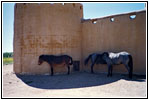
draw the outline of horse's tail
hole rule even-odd
[[[128,55],[129,59],[128,65],[130,69],[129,76],[131,78],[132,78],[133,70],[133,59],[131,55]]]
[[[72,65],[73,64],[73,60],[71,56],[70,58],[71,62],[69,62],[69,65]]]
[[[92,55],[90,55],[85,59],[84,64],[86,65],[88,62]]]

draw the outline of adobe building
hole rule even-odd
[[[84,66],[84,59],[90,54],[96,52],[102,52],[106,51],[117,52],[126,51],[132,54],[133,58],[134,66],[134,73],[146,75],[146,11],[144,10],[142,11],[110,16],[101,18],[85,20],[83,18],[83,8],[82,4],[76,3],[68,3],[64,4],[58,3],[53,4],[47,3],[16,3],[15,6],[15,10],[14,33],[14,72],[18,74],[43,74],[50,73],[50,66],[46,63],[41,64],[43,65],[38,65],[38,57],[42,54],[48,54],[59,55],[66,54],[71,56],[74,61],[80,61],[79,67],[79,71],[90,71],[90,66]],[[94,70],[96,72],[107,72],[107,66],[99,64],[100,65],[95,65]],[[123,73],[127,73],[127,71],[123,65],[115,66],[113,72]],[[61,67],[60,65],[54,67],[54,73],[66,73],[68,68]],[[71,73],[74,69],[72,65]],[[135,16],[135,18],[131,18],[131,16]]]

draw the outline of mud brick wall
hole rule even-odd
[[[49,73],[50,69],[49,65],[47,63],[43,63],[43,64],[39,66],[38,63],[38,57],[42,54],[52,54],[57,55],[66,54],[72,56],[74,60],[78,60],[81,61],[81,30],[81,24],[80,24],[83,12],[82,5],[80,4],[62,4],[58,3],[58,4],[43,3],[39,4],[31,3],[22,4],[16,4],[15,7],[15,21],[14,48],[14,70],[16,73],[39,74]],[[56,66],[54,69],[54,73],[65,72],[67,72],[67,67]]]
[[[88,55],[89,54],[95,52],[99,52],[99,53],[104,51],[115,52],[127,51],[128,52],[133,55],[134,69],[134,73],[139,74],[145,74],[146,72],[146,12],[144,11],[139,11],[141,12],[136,12],[124,14],[117,15],[101,18],[85,21],[83,24],[83,32],[82,30],[83,36],[83,40],[87,40],[85,41],[83,41],[83,48],[86,48],[83,53],[83,59],[87,57]],[[128,72],[124,66],[124,65],[113,66],[113,72],[126,73]],[[107,72],[107,70],[108,70],[106,65],[98,65],[94,67],[95,72]],[[89,66],[85,67],[84,65],[84,69],[87,69],[85,70],[90,71],[90,67]],[[130,16],[134,16],[136,18],[130,18]],[[112,22],[111,19],[114,19]]]
[[[90,54],[95,52],[99,52],[110,51],[115,52],[126,51],[132,54],[134,63],[134,73],[141,74],[146,74],[146,11],[133,12],[131,13],[115,15],[101,18],[84,20],[83,17],[83,6],[78,3],[72,4],[74,3],[68,3],[64,4],[58,3],[53,4],[47,3],[39,3],[41,4],[33,3],[17,3],[15,6],[15,10],[14,33],[14,73],[37,74],[43,74],[50,73],[50,66],[46,63],[41,64],[43,65],[38,65],[38,57],[42,54],[52,54],[57,55],[66,54],[71,56],[76,61],[80,61],[80,71],[90,71],[89,62],[88,66],[83,66],[84,59]],[[107,72],[107,67],[104,65],[98,64],[100,65],[95,65],[94,70],[96,72]],[[123,65],[114,66],[113,72],[126,73],[127,71]],[[67,73],[67,68],[62,67],[59,65],[54,67],[54,73]],[[130,16],[135,15],[135,18],[131,19]],[[111,19],[115,19],[112,22]],[[71,71],[73,69],[71,66]]]

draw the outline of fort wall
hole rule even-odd
[[[133,55],[134,69],[134,73],[143,74],[145,74],[146,70],[146,12],[144,11],[140,11],[142,12],[135,12],[124,14],[117,15],[113,16],[110,16],[102,18],[94,19],[86,21],[83,22],[83,32],[82,30],[83,36],[83,48],[87,48],[83,50],[83,59],[84,59],[90,54],[96,52],[104,52],[102,51],[117,52],[126,51]],[[94,69],[96,73],[97,72],[107,72],[107,65],[95,65]],[[115,72],[127,72],[126,67],[125,69],[124,65],[118,65],[113,68]],[[89,65],[88,67],[84,67],[84,69],[91,71]],[[130,17],[135,17],[133,18]]]
[[[130,13],[111,16],[84,21],[83,19],[83,6],[78,3],[72,4],[74,3],[68,3],[64,4],[58,3],[54,4],[44,3],[37,4],[33,3],[16,3],[15,6],[15,12],[14,35],[14,73],[39,74],[45,74],[50,72],[50,68],[48,64],[44,63],[39,66],[38,63],[38,57],[42,54],[52,54],[57,55],[66,54],[71,56],[76,61],[80,61],[80,71],[90,71],[89,64],[85,67],[83,64],[84,59],[91,53],[96,52],[110,51],[114,52],[127,51],[131,53],[134,59],[134,73],[145,74],[146,72],[146,12],[144,11]],[[66,73],[68,69],[57,65],[54,69],[54,73]],[[107,72],[107,67],[104,65],[96,65],[95,68],[95,72]],[[125,66],[118,65],[120,66],[114,67],[113,71],[118,72],[126,72]],[[136,18],[130,19],[130,15],[136,15]],[[115,19],[112,21],[109,19]],[[71,71],[73,69],[71,66]]]
[[[83,12],[82,5],[80,4],[53,4],[45,3],[47,4],[40,3],[42,4],[36,4],[28,3],[26,4],[16,4],[15,7],[15,25],[14,46],[14,71],[17,73],[30,73],[34,74],[39,73],[37,74],[49,73],[50,69],[49,65],[47,63],[43,63],[43,64],[39,66],[38,63],[38,57],[42,54],[52,54],[57,55],[66,54],[72,56],[74,60],[78,60],[81,61],[81,35],[82,31],[81,24],[80,25]],[[66,72],[68,68],[63,68],[58,66],[54,68],[55,73],[56,72]]]

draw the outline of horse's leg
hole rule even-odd
[[[70,73],[70,66],[68,65],[67,64],[68,72],[67,74],[69,75]]]
[[[107,76],[108,78],[111,74],[111,67],[113,66],[109,65],[108,66],[108,72]]]
[[[128,64],[124,64],[127,70],[128,70],[129,78],[132,78],[130,67],[129,68]]]
[[[91,73],[94,73],[93,68],[95,63],[92,63],[91,68]]]
[[[130,70],[129,74],[129,78],[131,78],[132,80],[133,70],[133,66],[129,66]]]
[[[124,66],[128,66],[126,67],[130,70],[128,71],[129,73],[129,78],[132,78],[132,66],[129,66],[128,64]]]
[[[93,68],[95,64],[95,62],[97,55],[93,55],[91,59],[91,64],[92,62],[91,67],[91,73],[94,73]]]
[[[111,64],[110,75],[112,77],[113,66]]]
[[[133,60],[131,55],[127,56],[129,57],[129,61],[127,65],[129,66],[129,78],[133,79],[132,78],[133,72]]]
[[[53,66],[54,65],[50,64],[51,68],[51,76],[53,76]]]

